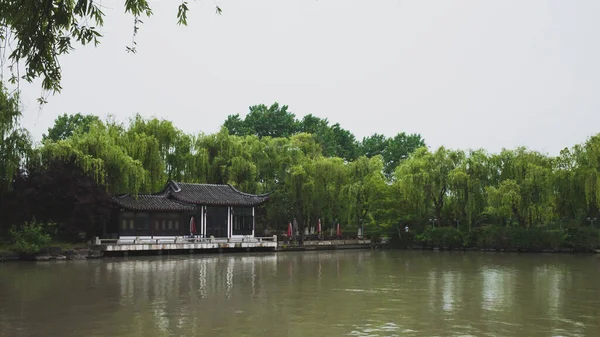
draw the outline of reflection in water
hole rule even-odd
[[[512,305],[513,295],[515,288],[515,274],[510,268],[500,269],[492,267],[484,267],[481,272],[483,280],[483,293],[482,310],[499,311]]]
[[[461,279],[460,274],[455,272],[450,271],[443,273],[443,285],[442,283],[443,291],[443,311],[452,311],[455,303],[456,299],[462,297],[460,292],[462,288],[457,285],[461,285]]]
[[[334,252],[224,255],[199,255],[40,264],[17,263],[0,265],[0,336],[176,336],[421,336],[426,335],[463,336],[579,336],[600,335],[600,287],[596,281],[600,275],[597,258],[588,256],[413,252],[409,251],[342,251]]]

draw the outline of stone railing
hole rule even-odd
[[[129,245],[134,244],[167,244],[190,243],[252,243],[273,242],[277,242],[277,236],[275,235],[268,237],[255,237],[249,236],[230,238],[217,238],[211,237],[207,238],[178,236],[176,237],[160,237],[156,238],[140,237],[129,237],[117,239],[101,239],[96,237],[94,241],[95,245],[121,245],[125,244]]]

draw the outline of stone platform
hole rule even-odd
[[[95,246],[100,248],[104,252],[133,252],[156,251],[185,251],[208,250],[219,250],[219,251],[239,249],[248,250],[276,250],[278,245],[277,236],[271,237],[259,237],[223,238],[198,238],[176,237],[128,237],[117,239],[95,239]]]

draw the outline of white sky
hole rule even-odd
[[[563,147],[583,142],[591,135],[600,132],[600,94],[600,19],[600,1],[590,0],[567,1],[397,0],[216,0],[223,10],[221,17],[215,14],[213,1],[190,1],[189,27],[176,26],[177,0],[151,0],[154,16],[145,19],[138,36],[138,54],[125,53],[125,48],[131,41],[133,18],[123,14],[123,0],[102,0],[107,15],[100,47],[79,47],[70,55],[62,58],[64,90],[39,112],[35,99],[40,95],[39,84],[22,85],[24,104],[23,123],[38,140],[60,113],[90,113],[104,117],[110,113],[125,121],[136,113],[168,119],[187,133],[216,132],[228,114],[246,114],[250,105],[278,102],[300,117],[309,113],[337,122],[360,138],[376,132],[391,136],[401,131],[420,133],[429,145],[463,149],[483,147],[493,152],[522,145],[555,155]]]

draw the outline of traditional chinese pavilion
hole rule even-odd
[[[255,207],[264,203],[269,199],[269,194],[257,195],[244,193],[229,185],[181,183],[170,181],[162,191],[155,194],[134,195],[128,194],[113,197],[116,207],[110,224],[107,228],[105,235],[118,238],[131,237],[168,237],[185,236],[190,234],[190,221],[193,216],[198,237],[232,238],[239,237],[254,237],[255,219]]]

